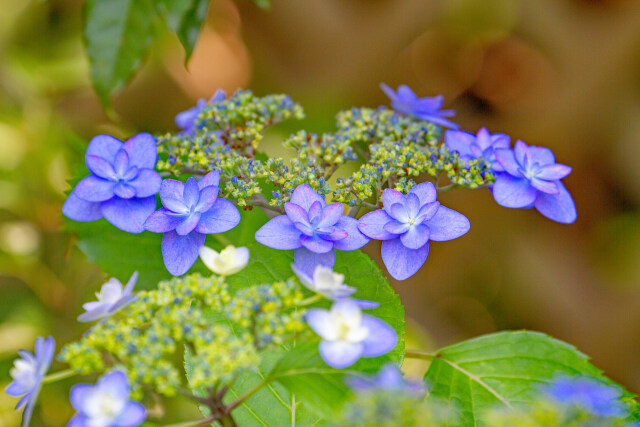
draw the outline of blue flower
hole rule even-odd
[[[374,375],[351,376],[347,381],[350,387],[357,392],[379,390],[394,391],[411,394],[420,394],[424,393],[424,385],[420,382],[408,381],[403,377],[402,373],[398,367],[392,363],[388,362]]]
[[[165,265],[172,275],[179,276],[187,272],[197,259],[199,255],[199,250],[204,244],[206,234],[222,233],[235,227],[240,221],[240,214],[235,206],[230,201],[218,198],[220,175],[217,170],[209,173],[198,182],[192,177],[187,180],[186,184],[172,179],[164,179],[160,191],[160,197],[164,207],[158,210],[149,217],[144,224],[145,229],[158,233],[164,233],[162,241],[162,252]]]
[[[154,195],[158,193],[162,179],[154,169],[157,159],[157,151],[155,139],[149,133],[141,133],[124,142],[108,135],[100,135],[93,138],[89,144],[85,158],[86,164],[91,174],[80,181],[64,203],[62,212],[69,218],[78,221],[94,221],[103,217],[118,228],[131,233],[140,233],[144,230],[143,225],[148,216],[155,210],[156,202]]]
[[[258,230],[255,235],[255,239],[260,243],[271,248],[282,250],[288,250],[295,249],[294,260],[296,268],[312,278],[316,265],[322,265],[332,268],[335,262],[335,249],[348,251],[359,249],[370,241],[358,229],[357,220],[349,216],[343,215],[344,207],[341,203],[334,203],[327,205],[323,198],[308,185],[304,184],[297,187],[293,192],[290,202],[285,203],[285,210],[286,214],[273,218]]]
[[[207,105],[207,100],[200,98],[195,106],[177,114],[175,120],[176,125],[182,129],[184,134],[192,134],[196,132],[194,126],[196,120],[203,108]],[[212,103],[225,100],[226,98],[226,94],[224,90],[218,89],[208,103]]]
[[[568,377],[564,376],[556,379],[549,385],[543,388],[543,392],[556,401],[563,404],[580,406],[595,415],[606,417],[618,417],[622,418],[628,416],[628,406],[619,399],[622,397],[622,391],[618,388],[614,386],[605,384],[595,379],[586,377]]]
[[[429,241],[445,241],[457,238],[468,232],[470,228],[469,220],[463,215],[446,207],[442,206],[436,200],[436,189],[432,183],[428,182],[419,184],[412,188],[405,197],[401,192],[389,188],[385,189],[382,196],[384,209],[373,211],[362,216],[359,222],[359,228],[362,233],[371,238],[383,241],[381,248],[382,259],[390,274],[397,280],[405,280],[417,272],[427,259],[429,248]]]
[[[103,284],[99,293],[95,293],[98,301],[89,302],[82,305],[86,312],[77,317],[79,322],[89,322],[100,319],[106,318],[123,308],[135,300],[136,296],[132,292],[138,277],[138,273],[136,270],[132,275],[128,282],[124,288],[121,282],[117,278],[112,278],[107,282]]]
[[[577,217],[575,205],[571,196],[560,180],[568,175],[572,171],[569,166],[555,163],[555,158],[551,150],[543,147],[529,146],[521,141],[517,141],[514,150],[508,149],[496,149],[495,154],[498,162],[506,171],[497,175],[493,190],[494,199],[502,206],[510,208],[528,208],[535,207],[541,213],[548,218],[561,223],[573,223]]]
[[[130,387],[125,374],[120,371],[113,371],[102,376],[95,385],[89,384],[78,384],[71,387],[70,398],[71,404],[78,413],[68,422],[67,427],[94,427],[98,426],[111,427],[136,427],[143,423],[146,418],[146,410],[142,404],[130,400]]]
[[[394,110],[400,113],[414,116],[420,119],[439,125],[455,129],[460,126],[444,118],[455,115],[455,110],[441,110],[443,102],[443,96],[428,97],[420,98],[406,85],[400,85],[396,91],[385,84],[381,82],[381,88],[391,100],[391,105]]]
[[[43,379],[49,368],[55,351],[55,339],[50,336],[46,338],[37,337],[35,341],[35,350],[33,354],[25,350],[19,350],[20,359],[16,359],[13,367],[10,372],[13,381],[6,387],[5,391],[8,395],[16,397],[22,396],[15,409],[20,409],[26,406],[23,416],[22,426],[25,427],[29,426],[33,411],[41,386]]]
[[[327,364],[335,368],[345,368],[351,366],[362,357],[375,357],[385,354],[393,349],[397,342],[397,334],[390,326],[383,321],[371,315],[363,314],[357,302],[350,299],[340,299],[333,304],[330,310],[315,308],[308,309],[305,316],[309,325],[322,339],[319,346],[320,355]]]
[[[496,161],[494,150],[500,148],[510,149],[510,136],[500,133],[490,134],[486,128],[481,128],[475,136],[469,132],[457,130],[448,130],[445,134],[445,145],[452,151],[457,151],[461,159],[467,163],[471,160],[482,157],[492,165],[492,169],[497,172],[503,172],[504,170],[500,164]]]

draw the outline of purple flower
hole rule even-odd
[[[391,100],[391,105],[394,110],[400,113],[414,116],[422,120],[428,121],[441,126],[457,129],[458,125],[444,118],[455,115],[455,110],[441,110],[443,102],[443,96],[428,97],[420,98],[406,85],[400,85],[396,91],[385,84],[381,83],[380,87]]]
[[[149,133],[141,133],[124,142],[108,135],[100,135],[93,138],[89,144],[85,158],[86,164],[91,174],[80,181],[64,203],[62,211],[69,218],[78,221],[94,221],[103,217],[117,228],[132,233],[140,233],[144,230],[143,225],[148,216],[155,210],[156,202],[154,195],[158,193],[162,179],[154,169],[157,159],[157,151],[155,139]]]
[[[20,358],[14,361],[14,366],[10,372],[13,381],[6,387],[5,391],[8,395],[16,397],[22,396],[15,409],[20,409],[26,406],[23,416],[22,426],[25,427],[29,426],[33,411],[41,386],[43,379],[49,368],[55,351],[55,339],[50,336],[46,338],[37,337],[35,341],[35,355],[25,350],[18,351]]]
[[[86,312],[77,317],[79,322],[88,322],[109,317],[114,313],[123,308],[135,300],[136,296],[132,292],[138,277],[138,272],[135,271],[124,288],[122,284],[117,278],[112,278],[102,285],[100,293],[96,293],[97,301],[89,302],[82,305]]]
[[[469,231],[470,225],[469,220],[463,215],[446,207],[442,206],[436,200],[436,189],[432,183],[427,182],[416,185],[405,197],[401,192],[388,188],[384,190],[382,197],[384,208],[366,214],[359,220],[359,228],[362,233],[371,238],[383,241],[381,249],[382,259],[390,274],[397,280],[405,280],[417,272],[425,262],[429,252],[429,241],[445,241],[457,238]]]
[[[78,384],[71,387],[70,398],[71,404],[78,413],[68,422],[67,427],[136,427],[143,423],[146,418],[146,410],[142,404],[130,400],[130,388],[126,375],[120,371],[113,371],[102,376],[95,385],[89,384]]]
[[[362,313],[360,308],[356,302],[350,299],[340,299],[333,304],[330,310],[315,308],[307,309],[306,318],[309,325],[322,339],[319,346],[320,355],[327,364],[335,368],[345,368],[351,366],[362,357],[376,357],[391,351],[397,343],[397,334],[388,324],[373,316]]]
[[[508,149],[510,146],[510,136],[500,133],[490,134],[486,128],[481,128],[476,135],[465,131],[455,130],[448,130],[445,134],[445,145],[452,151],[457,151],[461,159],[467,163],[471,160],[482,157],[491,164],[493,170],[497,172],[503,172],[504,170],[500,164],[496,161],[494,150],[500,148],[504,148]]]
[[[206,234],[222,233],[235,227],[240,221],[240,215],[236,207],[230,201],[218,198],[220,174],[217,170],[209,173],[198,182],[192,177],[187,180],[186,184],[172,179],[164,179],[160,191],[160,197],[164,207],[158,210],[149,217],[144,224],[145,229],[158,233],[164,233],[162,241],[162,251],[164,262],[168,270],[172,275],[179,276],[187,272],[197,259],[199,255],[199,250],[204,244]]]
[[[207,105],[207,100],[200,98],[195,106],[177,114],[175,120],[176,125],[182,129],[184,134],[191,134],[195,133],[194,125],[196,120],[204,107]],[[224,90],[218,89],[208,103],[212,103],[225,100],[226,98],[226,94]]]
[[[560,180],[568,175],[572,171],[569,166],[555,163],[555,158],[551,150],[543,147],[529,146],[521,141],[517,141],[514,150],[508,149],[496,149],[495,154],[498,162],[506,172],[498,174],[492,191],[496,202],[502,206],[510,208],[530,208],[535,206],[538,211],[548,218],[561,223],[573,223],[577,217],[575,205],[571,196]]]
[[[628,414],[628,406],[619,399],[622,397],[622,391],[616,387],[605,384],[595,379],[586,377],[568,377],[564,376],[555,379],[551,384],[543,388],[543,392],[557,402],[570,405],[577,405],[598,416],[611,417],[626,417]]]
[[[271,248],[282,250],[288,250],[295,249],[294,260],[296,268],[312,278],[316,265],[322,265],[332,268],[335,262],[335,249],[348,251],[359,249],[370,241],[358,229],[356,219],[343,214],[344,208],[341,203],[334,203],[327,205],[323,198],[308,185],[304,184],[299,186],[294,190],[290,202],[285,203],[286,214],[273,218],[258,230],[255,235],[255,239],[260,243]]]
[[[369,375],[355,376],[348,378],[348,383],[350,387],[356,391],[369,391],[378,390],[395,391],[410,394],[422,394],[425,388],[421,382],[408,381],[403,377],[402,373],[398,367],[392,363],[387,362],[380,369],[376,375]]]

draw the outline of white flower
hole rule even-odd
[[[137,270],[132,275],[127,284],[123,287],[122,283],[116,278],[112,278],[102,285],[100,292],[95,293],[97,300],[83,304],[83,308],[87,311],[78,317],[78,321],[83,322],[88,322],[106,318],[129,304],[135,300],[135,296],[133,293],[133,287],[135,286],[138,276]]]
[[[207,267],[213,272],[219,275],[226,276],[234,274],[242,270],[247,264],[249,260],[249,250],[245,247],[236,247],[229,245],[219,253],[211,248],[204,246],[201,247],[199,253],[202,260]]]
[[[312,279],[292,264],[292,269],[298,277],[303,285],[312,291],[320,294],[327,298],[332,299],[344,298],[354,293],[356,290],[355,288],[344,284],[344,274],[334,273],[331,268],[321,265],[316,266]]]

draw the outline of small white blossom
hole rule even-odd
[[[213,272],[219,275],[226,276],[234,274],[242,270],[247,264],[249,260],[249,250],[245,247],[236,247],[229,245],[220,252],[218,252],[206,246],[201,247],[199,251],[200,257],[206,266]]]

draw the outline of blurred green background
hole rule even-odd
[[[640,1],[625,0],[275,0],[270,11],[260,10],[248,1],[212,0],[207,22],[186,70],[179,41],[169,34],[153,47],[152,56],[130,84],[113,98],[117,117],[106,117],[91,87],[82,41],[82,2],[75,0],[0,0],[0,388],[9,382],[8,372],[18,348],[31,348],[36,335],[54,334],[60,345],[80,336],[84,328],[74,320],[106,277],[83,257],[62,227],[61,208],[71,171],[82,162],[87,141],[98,132],[122,137],[141,131],[162,132],[174,129],[173,116],[221,87],[230,92],[242,86],[261,94],[286,92],[306,108],[308,119],[271,132],[274,137],[302,126],[311,131],[331,131],[336,112],[351,106],[374,106],[388,102],[377,85],[407,83],[422,95],[443,94],[463,128],[475,132],[480,126],[553,149],[559,161],[573,166],[573,172],[565,181],[576,202],[580,218],[571,226],[555,224],[533,211],[504,209],[496,204],[486,190],[452,192],[441,196],[441,201],[471,218],[472,232],[453,242],[433,244],[428,261],[416,277],[393,285],[405,303],[413,334],[409,347],[436,348],[459,340],[499,330],[524,328],[543,331],[573,344],[592,357],[595,364],[632,391],[640,393],[640,79]],[[33,425],[63,426],[73,412],[66,399],[69,382],[46,387]],[[15,400],[0,392],[0,425],[16,425]],[[178,402],[166,420],[186,418],[180,412],[196,411]],[[365,250],[379,261],[379,246],[374,241]],[[420,365],[408,365],[408,370],[420,376],[424,369]]]

